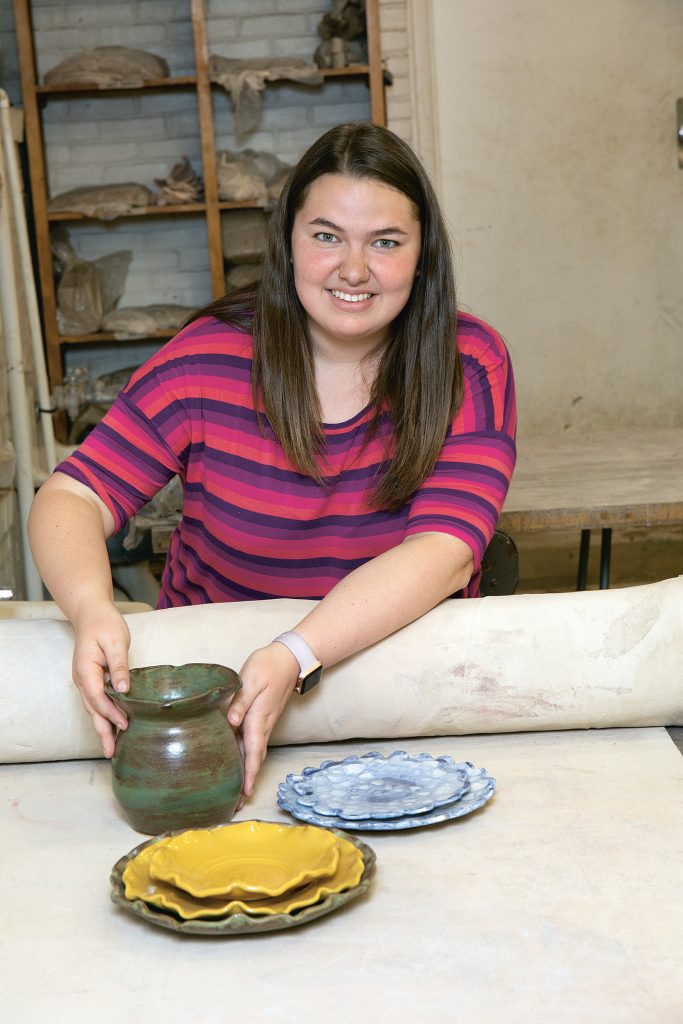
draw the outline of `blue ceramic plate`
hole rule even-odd
[[[463,762],[458,766],[466,770],[469,788],[462,797],[449,804],[436,808],[424,814],[407,814],[400,818],[388,819],[367,818],[363,819],[345,819],[332,815],[321,815],[298,802],[299,796],[289,779],[279,785],[277,803],[294,817],[305,822],[328,828],[341,828],[347,831],[386,831],[416,828],[448,821],[464,816],[480,808],[493,796],[496,785],[495,780],[483,769],[478,769],[468,762]]]
[[[375,751],[337,761],[327,760],[317,768],[308,767],[299,775],[288,775],[287,781],[296,793],[296,803],[319,815],[339,817],[349,821],[371,819],[396,819],[413,814],[423,814],[461,798],[470,786],[466,767],[457,764],[448,756],[434,757],[426,752],[413,756],[400,749],[386,756]]]

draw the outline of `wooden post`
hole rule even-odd
[[[225,294],[225,275],[218,190],[215,142],[213,120],[211,85],[209,76],[208,49],[204,0],[192,0],[191,7],[197,82],[197,95],[206,209],[206,220],[213,299],[219,298]]]

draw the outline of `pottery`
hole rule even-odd
[[[204,827],[230,821],[240,796],[243,780],[243,765],[235,735],[226,718],[227,704],[241,684],[238,675],[232,669],[216,664],[193,663],[179,666],[163,665],[130,670],[130,691],[120,694],[107,685],[104,690],[128,718],[128,728],[118,732],[112,764],[112,785],[114,793],[132,827],[140,832],[153,835],[172,830]]]

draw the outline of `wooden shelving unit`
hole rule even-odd
[[[60,335],[57,323],[57,309],[53,262],[50,244],[50,225],[59,221],[78,221],[94,219],[77,213],[48,213],[47,166],[41,112],[42,106],[52,98],[136,94],[154,90],[192,90],[197,93],[198,123],[205,194],[204,202],[171,206],[149,207],[130,212],[126,217],[137,219],[173,215],[203,215],[206,221],[212,293],[215,299],[225,292],[225,276],[220,214],[226,210],[257,207],[255,202],[223,202],[218,197],[216,153],[212,105],[212,84],[209,77],[209,48],[204,0],[188,0],[188,15],[192,22],[196,74],[156,79],[136,88],[130,86],[101,88],[80,83],[52,85],[41,84],[38,80],[36,54],[30,0],[13,0],[24,109],[43,314],[48,371],[52,388],[61,383],[63,376],[63,346],[83,343],[113,343],[115,338],[107,333],[73,336]],[[384,76],[380,50],[379,19],[379,0],[366,0],[368,64],[321,70],[325,79],[360,77],[368,82],[370,119],[377,124],[386,124]],[[167,338],[169,333],[159,333],[153,337]]]

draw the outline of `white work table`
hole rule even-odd
[[[319,921],[278,933],[222,938],[181,937],[126,914],[109,901],[109,872],[116,860],[144,839],[125,823],[111,795],[108,763],[102,760],[3,766],[0,985],[3,1019],[14,1024],[62,1024],[83,1021],[111,1024],[152,1020],[165,1024],[271,1023],[427,1024],[547,1024],[681,1024],[683,1016],[683,759],[664,729],[646,729],[492,735],[271,749],[254,800],[236,816],[292,822],[275,804],[276,787],[286,774],[328,758],[371,750],[446,753],[486,768],[498,781],[497,795],[481,810],[457,821],[414,831],[361,834],[377,854],[377,871],[368,894]]]

